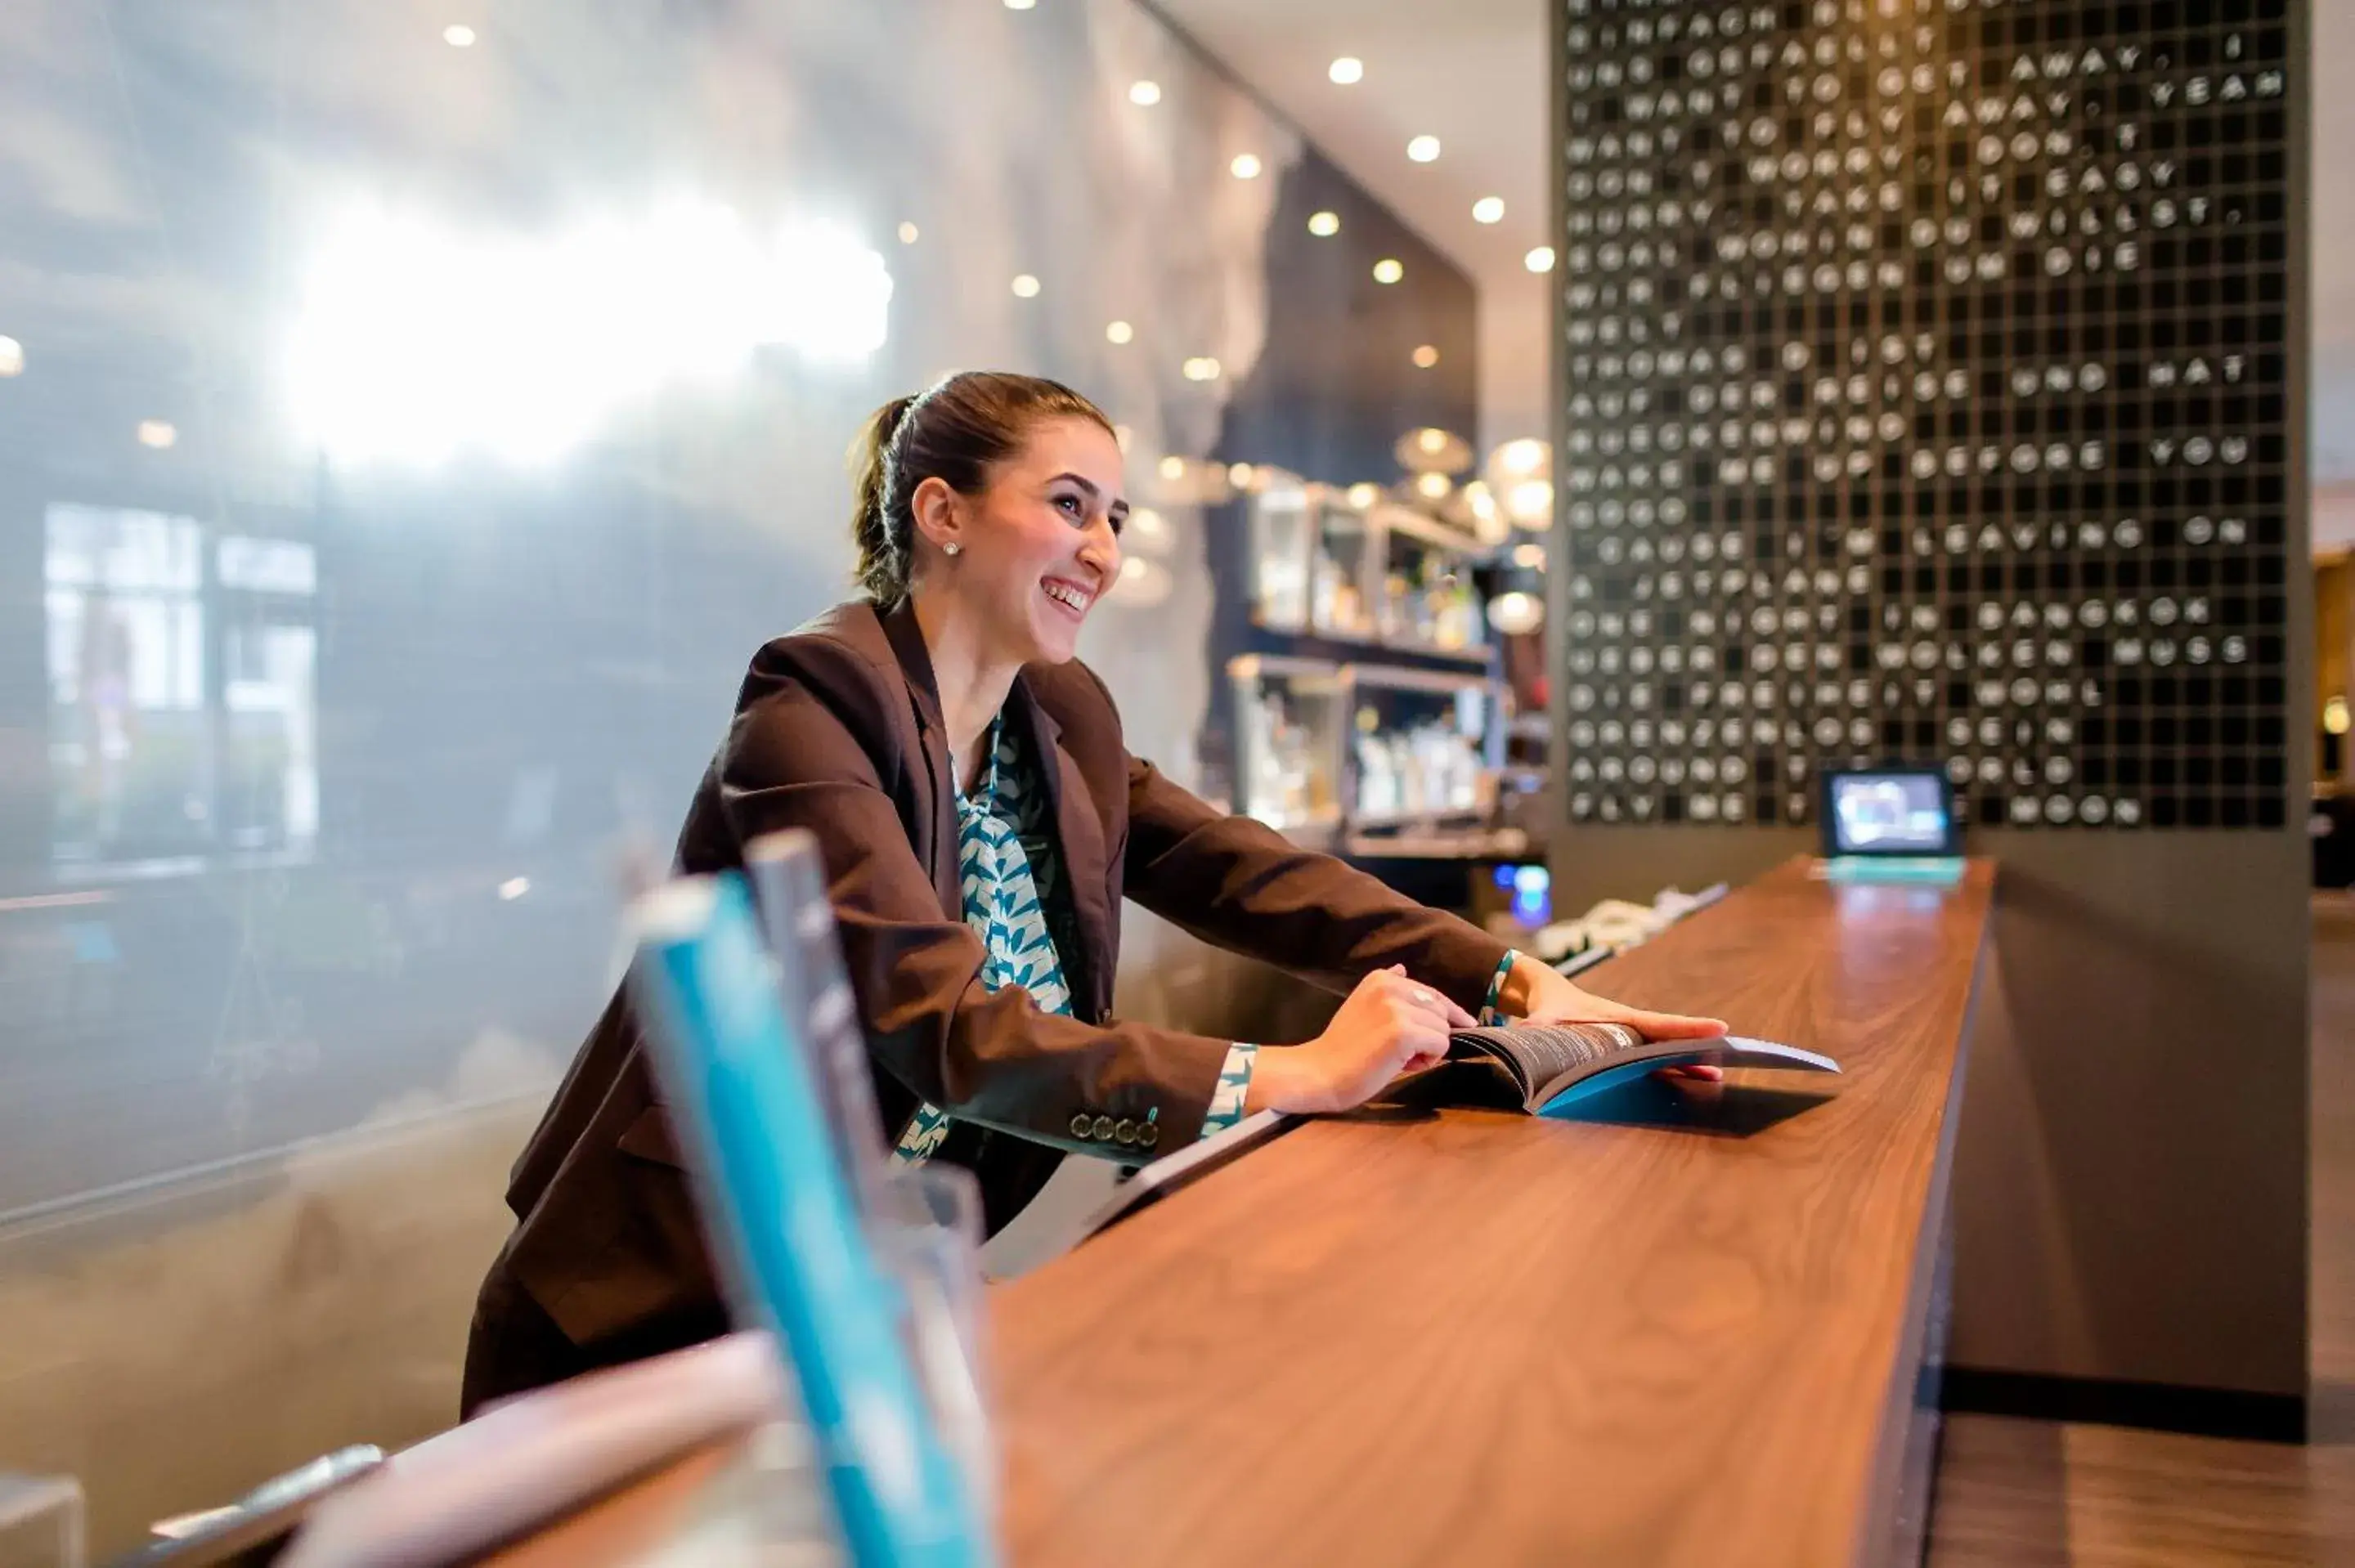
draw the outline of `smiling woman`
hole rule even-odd
[[[1314,1113],[1359,1106],[1403,1071],[1436,1063],[1475,1012],[1631,1022],[1655,1036],[1722,1026],[1630,1011],[1592,996],[1474,927],[1402,897],[1371,877],[1197,800],[1128,750],[1105,684],[1074,657],[1086,616],[1123,573],[1120,536],[1129,514],[1120,443],[1102,410],[1066,386],[1031,376],[965,372],[876,411],[852,450],[860,599],[838,606],[755,654],[732,723],[688,811],[677,862],[689,874],[741,867],[752,841],[789,828],[814,832],[873,1072],[882,1133],[902,1165],[941,1159],[975,1172],[992,1232],[1027,1205],[1067,1152],[1137,1165],[1263,1109]],[[515,1169],[507,1201],[521,1221],[484,1285],[468,1356],[465,1404],[715,1334],[726,1321],[625,994],[615,996]],[[1214,944],[1263,958],[1348,999],[1317,1039],[1275,1050],[1111,1017],[1124,895]]]

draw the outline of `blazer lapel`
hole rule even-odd
[[[1072,985],[1074,994],[1091,999],[1092,1017],[1100,1018],[1109,1012],[1112,929],[1106,845],[1092,798],[1073,758],[1060,746],[1060,726],[1030,693],[1027,680],[1018,676],[1011,699],[1030,728],[1041,777],[1057,827],[1058,845],[1082,952],[1061,955],[1067,970],[1079,969],[1085,982]]]
[[[951,753],[929,652],[909,599],[890,609],[877,609],[889,642],[905,675],[915,722],[915,743],[909,754],[911,773],[922,773],[917,807],[931,822],[930,842],[920,846],[945,916],[955,920],[964,916]]]

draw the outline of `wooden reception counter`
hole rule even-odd
[[[1567,1121],[1488,1110],[1385,1108],[1307,1123],[994,1295],[996,1388],[1007,1466],[1002,1529],[1016,1564],[1397,1563],[1821,1564],[1913,1560],[1921,1550],[1932,1425],[1919,1406],[1943,1340],[1943,1231],[1962,1052],[1991,896],[1992,869],[1975,863],[1958,888],[1831,885],[1796,861],[1591,974],[1592,989],[1635,1003],[1724,1015],[1741,1031],[1837,1055],[1844,1076],[1737,1073],[1723,1087],[1641,1084]],[[691,1467],[645,1484],[561,1527],[566,1562],[592,1562],[601,1511],[683,1509],[700,1486]]]

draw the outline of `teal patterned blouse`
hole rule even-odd
[[[1001,715],[991,725],[988,770],[976,795],[957,791],[963,919],[986,947],[980,979],[990,992],[1018,985],[1043,1012],[1070,1017],[1074,1010],[1059,953],[1071,934],[1056,930],[1068,919],[1068,902],[1061,897],[1061,870],[1044,788],[1034,764]],[[1258,1046],[1238,1042],[1225,1058],[1200,1136],[1208,1139],[1241,1120]],[[911,1164],[929,1159],[947,1138],[953,1118],[929,1102],[921,1104],[895,1147],[894,1162]],[[1508,951],[1491,982],[1483,1021],[1493,1019],[1497,997],[1517,955]],[[1117,1159],[1129,1151],[1108,1147],[1101,1151]]]

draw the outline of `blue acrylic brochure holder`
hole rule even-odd
[[[995,1555],[977,1527],[972,1496],[941,1439],[899,1333],[900,1299],[868,1247],[805,1054],[793,1038],[741,877],[726,874],[674,882],[639,899],[634,910],[640,942],[632,983],[654,1047],[653,1057],[698,1186],[704,1222],[735,1304],[756,1313],[787,1355],[826,1467],[835,1518],[851,1561],[861,1568],[988,1568]]]

